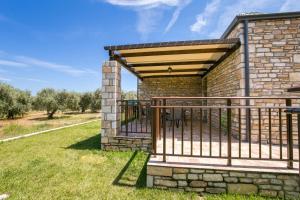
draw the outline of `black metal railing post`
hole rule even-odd
[[[128,102],[129,101],[125,100],[125,127],[126,131],[125,129],[126,133],[126,136],[128,136]]]
[[[298,136],[298,152],[299,166],[299,177],[300,175],[300,114],[297,114],[297,122]]]
[[[287,125],[287,157],[288,161],[287,166],[289,168],[293,168],[293,138],[292,121],[292,113],[288,112],[286,113]],[[291,99],[286,99],[286,107],[291,107],[292,104]]]
[[[157,108],[152,108],[151,110],[152,118],[151,116],[152,120],[152,151],[155,156],[156,153],[157,144],[156,146],[157,139],[157,125],[158,127],[157,120]],[[154,100],[153,105],[156,106],[157,106],[157,100]]]
[[[163,127],[163,162],[166,162],[166,108],[164,107],[163,110],[163,123],[162,121]],[[166,99],[163,99],[163,106],[165,106],[166,106]]]
[[[231,166],[232,162],[231,161],[231,99],[227,99],[227,133],[228,135],[227,140],[228,138],[227,144],[227,148],[228,160],[227,165],[230,166]]]

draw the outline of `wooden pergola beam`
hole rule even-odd
[[[180,75],[160,75],[148,76],[144,76],[143,79],[150,78],[156,78],[171,77],[201,77],[201,75],[199,74],[189,74],[191,75],[187,74],[184,74]]]
[[[143,52],[123,53],[119,54],[123,57],[135,57],[152,56],[168,55],[172,55],[189,54],[206,53],[215,53],[226,52],[231,48],[211,48],[209,49],[196,49],[178,50],[161,51]]]
[[[113,54],[112,57],[112,59],[118,62],[125,68],[139,79],[142,80],[142,77],[141,77],[133,70],[131,66],[127,64],[127,62],[122,59],[119,55]]]
[[[144,63],[130,64],[131,67],[148,67],[163,66],[167,66],[184,65],[189,65],[206,64],[213,64],[217,61],[215,60],[206,60],[204,61],[190,61],[174,62],[167,62],[155,63],[157,62],[153,63]]]
[[[204,68],[200,69],[171,69],[173,70],[169,73],[171,74],[177,72],[204,72],[208,70]],[[146,71],[136,71],[137,73],[142,74],[160,73],[169,72],[168,70],[148,70]]]

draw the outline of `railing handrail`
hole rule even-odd
[[[174,125],[176,121],[181,120],[181,129],[178,129],[178,133],[182,135],[176,140],[181,141],[181,153],[177,154],[183,156],[187,155],[184,151],[185,138],[184,137],[185,134],[190,134],[190,139],[188,139],[191,148],[189,156],[203,157],[202,151],[203,133],[205,133],[203,129],[203,113],[205,112],[207,123],[207,131],[209,138],[209,157],[213,157],[212,152],[212,124],[214,123],[218,127],[219,147],[219,158],[227,158],[229,167],[232,159],[254,159],[252,149],[255,142],[259,143],[258,150],[259,156],[258,160],[276,160],[287,161],[287,168],[293,168],[293,162],[300,162],[300,153],[299,158],[295,158],[293,154],[294,150],[294,138],[293,126],[297,125],[298,137],[298,152],[300,152],[300,111],[299,101],[295,101],[294,106],[292,100],[300,100],[300,97],[289,96],[285,97],[173,97],[155,97],[151,98],[152,120],[153,154],[157,155],[157,140],[163,136],[162,146],[163,150],[162,154],[164,163],[166,160],[166,156],[175,155],[174,150]],[[199,123],[200,145],[200,154],[193,154],[193,125],[196,119],[197,124]],[[225,100],[224,105],[220,101],[212,105],[207,104],[203,105],[195,103],[188,103],[181,105],[175,101],[167,101],[169,100]],[[172,125],[172,153],[166,153],[166,124],[170,120],[170,131]],[[273,151],[274,139],[278,140],[273,133],[272,128],[279,126],[276,130],[279,135],[279,148],[280,158],[274,157]],[[232,155],[232,133],[233,129],[238,135],[239,145],[238,150],[239,156]],[[225,126],[227,131],[223,132],[226,136],[227,152],[226,156],[222,155],[222,129]],[[268,157],[262,156],[262,135],[263,133],[269,149]],[[242,135],[248,144],[248,156],[244,157],[241,153],[242,149],[241,145],[243,140]],[[186,129],[184,112],[190,109],[190,130],[184,130]],[[175,108],[180,108],[182,117],[175,120],[174,116]],[[199,108],[200,117],[193,118],[193,108]],[[253,131],[250,129],[255,128],[255,133],[258,137],[257,141],[252,141]],[[283,140],[286,140],[286,158],[282,157],[284,153],[283,148],[284,144]],[[233,100],[245,100],[246,104],[238,103],[233,105]],[[262,101],[255,101],[249,105],[249,100],[264,100]],[[284,100],[284,102],[278,101],[268,102],[268,100]],[[211,113],[215,109],[219,109],[219,113]],[[271,112],[277,112],[276,120]],[[166,109],[170,109],[169,115],[167,117]],[[286,132],[286,139],[283,138],[283,132]],[[213,123],[212,116],[218,120]],[[222,122],[222,117],[224,117],[223,123],[227,123],[223,126]],[[257,114],[252,112],[257,108]],[[225,113],[220,109],[226,109]],[[263,112],[264,108],[268,112]],[[285,116],[281,115],[285,111]],[[297,114],[295,119],[293,114]],[[297,124],[293,121],[297,119]],[[246,112],[242,113],[244,108]],[[257,116],[254,118],[251,116]],[[284,124],[285,130],[283,128]]]
[[[146,101],[150,102],[152,100],[144,100],[130,99],[124,99],[120,100],[117,100],[117,102],[121,102],[130,101]]]
[[[248,100],[255,99],[262,99],[260,100],[269,99],[267,100],[274,99],[283,99],[281,100],[290,99],[300,99],[300,95],[299,97],[294,96],[284,97],[276,97],[272,96],[268,97],[269,96],[263,97],[243,97],[239,96],[223,97],[189,97],[173,96],[170,96],[166,97],[153,97],[150,99],[156,100],[161,99],[161,100],[165,99],[168,100],[187,99],[191,100],[196,99],[194,100],[203,99],[225,99],[223,100],[230,99],[250,99]]]
[[[243,109],[247,108],[256,109],[254,108],[273,109],[300,109],[300,106],[267,106],[213,106],[215,105],[209,106],[194,106],[176,105],[170,105],[166,106],[160,105],[156,105],[158,106],[151,106],[151,108],[217,108],[225,108],[223,109],[230,108],[243,108]]]

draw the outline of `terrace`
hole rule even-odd
[[[236,95],[245,88],[238,88],[234,94],[230,85],[231,90],[223,95],[216,96],[208,85],[222,94],[222,90],[227,91],[226,85],[217,84],[211,76],[217,70],[221,67],[226,68],[231,65],[239,66],[242,52],[240,38],[205,40],[113,46],[104,47],[109,52],[110,60],[103,65],[103,97],[102,148],[109,150],[134,150],[139,149],[151,152],[151,157],[147,164],[147,187],[171,188],[202,193],[223,193],[262,194],[269,188],[273,196],[281,196],[280,190],[286,195],[290,194],[280,184],[286,183],[285,178],[291,180],[292,188],[298,190],[297,181],[299,177],[300,119],[299,108],[300,98],[293,96],[241,97]],[[139,79],[138,88],[138,93],[139,100],[121,100],[120,69],[122,65]],[[271,178],[276,180],[280,186],[273,185]],[[234,81],[234,85],[239,85],[240,80]],[[228,176],[232,177],[231,181],[226,181]],[[259,179],[266,179],[262,184]],[[275,191],[271,188],[281,188]],[[230,77],[234,79],[235,73]]]

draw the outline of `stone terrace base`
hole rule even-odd
[[[149,152],[151,150],[152,146],[152,138],[150,137],[134,137],[118,136],[114,136],[116,137],[102,138],[101,143],[101,148],[104,150],[124,151],[133,151],[138,150],[145,151]]]
[[[166,163],[160,162],[158,158],[151,157],[147,165],[147,187],[161,188],[164,189],[175,189],[179,191],[191,191],[199,193],[200,195],[226,193],[244,194],[246,195],[255,194],[268,197],[278,197],[288,199],[300,199],[300,181],[298,169],[293,169],[291,170],[282,168],[244,167],[240,166],[236,167],[230,167],[222,165],[201,164],[168,162]]]

